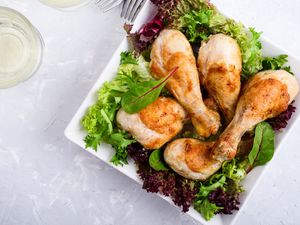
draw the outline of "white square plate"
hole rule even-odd
[[[116,51],[101,75],[70,122],[65,131],[66,137],[76,144],[85,149],[85,144],[83,140],[86,135],[86,133],[80,125],[80,120],[82,119],[90,105],[94,104],[97,99],[97,91],[105,81],[111,81],[116,74],[120,59],[120,52],[129,50],[129,45],[126,38],[124,39]],[[91,149],[86,149],[86,150],[137,182],[142,183],[136,173],[136,169],[132,161],[130,159],[128,165],[116,167],[109,162],[114,152],[110,145],[102,144],[97,152]],[[259,167],[255,168],[246,178],[243,183],[245,191],[241,196],[241,208],[245,206],[247,201],[261,178],[263,173],[269,167],[268,166]],[[291,54],[275,45],[265,38],[261,39],[264,49],[264,56],[275,56],[281,54],[285,54],[289,55],[289,65],[292,67],[292,71],[296,74],[300,74],[300,60]],[[237,218],[241,210],[236,212],[232,215],[217,215],[210,221],[205,221],[200,214],[191,207],[188,214],[204,225],[206,224],[215,225],[226,225],[233,224]],[[283,148],[283,144],[286,138],[293,130],[296,119],[299,117],[300,110],[300,100],[298,94],[295,105],[298,109],[291,119],[287,128],[283,132],[276,135],[276,152]],[[139,28],[155,15],[155,10],[149,1],[147,1],[135,22],[134,28]],[[160,196],[172,204],[172,202],[168,197]]]

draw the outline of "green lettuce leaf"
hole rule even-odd
[[[280,55],[276,57],[264,57],[262,62],[263,70],[277,70],[281,69],[285,70],[290,73],[293,74],[291,70],[290,66],[285,66],[285,65],[288,61],[288,55]]]
[[[280,55],[276,57],[264,57],[262,63],[264,71],[265,70],[277,70],[282,68],[287,61],[288,55]]]
[[[156,149],[158,150],[153,151],[150,156],[149,159],[149,163],[150,167],[157,171],[165,171],[169,169],[166,165],[163,159],[163,151],[160,149]]]
[[[206,181],[200,184],[200,188],[193,203],[195,210],[199,212],[206,220],[210,220],[222,207],[217,207],[215,204],[210,202],[208,198],[210,194],[217,189],[220,188],[224,189],[224,191],[228,192],[234,195],[243,191],[243,189],[241,185],[241,181],[245,178],[246,174],[246,165],[242,160],[241,162],[234,159],[233,160],[224,162],[219,172],[218,172]]]
[[[106,139],[105,142],[112,145],[113,148],[116,149],[116,153],[111,160],[112,163],[116,165],[120,165],[120,162],[128,164],[127,163],[127,146],[135,142],[136,141],[132,139],[127,136],[129,135],[124,132],[120,131],[118,133],[114,133],[110,135],[109,139]]]
[[[131,53],[121,53],[121,64],[119,67],[116,77],[111,81],[103,84],[98,93],[98,98],[96,103],[90,107],[85,115],[81,120],[81,124],[88,134],[84,140],[87,148],[92,147],[96,152],[99,145],[103,142],[110,144],[116,151],[116,152],[111,161],[116,165],[121,165],[126,164],[127,153],[126,148],[130,144],[136,141],[126,133],[118,128],[115,119],[117,111],[121,108],[121,100],[123,96],[129,89],[132,85],[141,82],[152,80],[152,78],[149,72],[149,64],[141,56],[136,60]]]
[[[138,59],[138,65],[134,66],[133,70],[138,74],[138,81],[146,81],[153,80],[153,78],[150,72],[149,66],[149,62],[148,62],[143,58],[145,57],[140,56]]]
[[[270,124],[266,122],[261,122],[256,126],[255,131],[255,136],[253,146],[248,156],[249,162],[252,168],[256,166],[264,165],[272,159],[274,153],[275,145],[274,143],[275,133]]]
[[[139,82],[153,80],[153,78],[151,75],[149,68],[149,62],[148,62],[141,56],[137,59],[137,63],[139,64],[121,64],[118,69],[119,73],[127,74],[127,76],[131,77],[135,82]]]
[[[246,174],[246,170],[245,169],[246,165],[242,162],[237,163],[236,159],[231,161],[230,162],[228,161],[224,162],[222,166],[222,171],[225,176],[226,177],[237,183],[238,183],[245,178]]]
[[[129,52],[122,52],[120,56],[121,56],[120,64],[122,65],[123,64],[131,64],[138,65],[138,62],[136,58]]]
[[[211,203],[206,197],[201,203],[201,205],[197,210],[203,217],[204,219],[208,221],[209,220],[218,213],[219,210],[223,208],[222,207],[218,207],[215,203]]]
[[[199,212],[204,218],[205,220],[209,220],[223,207],[218,207],[213,203],[211,203],[208,199],[208,197],[210,193],[218,188],[222,187],[223,188],[226,183],[226,176],[223,175],[225,174],[215,174],[209,181],[202,184],[197,194],[193,204],[195,210]]]

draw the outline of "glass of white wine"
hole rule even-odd
[[[92,1],[90,0],[41,0],[39,1],[49,6],[59,9],[66,10],[70,10],[86,5]]]
[[[43,41],[40,34],[32,24],[20,13],[12,9],[4,7],[0,7],[0,88],[7,88],[15,85],[31,77],[36,72],[40,65],[43,51]]]

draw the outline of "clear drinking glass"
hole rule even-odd
[[[92,1],[90,0],[41,0],[39,1],[49,6],[59,9],[66,10],[70,10],[75,9],[82,6],[86,5]]]
[[[40,34],[36,29],[22,14],[12,9],[4,7],[0,7],[0,88],[8,88],[28,79],[36,72],[40,65],[42,59],[43,49],[43,41]]]

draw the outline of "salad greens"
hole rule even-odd
[[[253,146],[248,156],[249,162],[252,168],[253,167],[263,165],[270,161],[272,159],[274,152],[275,145],[274,143],[275,133],[270,124],[266,122],[262,122],[256,126],[255,131],[255,136]]]
[[[204,200],[199,201],[199,200],[196,202],[194,206],[197,211],[202,215],[204,219],[208,221],[209,220],[217,214],[223,207],[220,207],[215,204],[216,203],[212,203],[208,200],[208,196],[207,196],[202,199]]]
[[[121,66],[123,64],[131,64],[138,65],[138,62],[136,58],[129,52],[122,52],[120,55],[121,59],[120,62]]]
[[[191,42],[196,42],[198,43],[202,40],[207,40],[211,34],[222,33],[229,35],[235,39],[236,39],[240,47],[243,61],[243,69],[242,74],[246,79],[253,75],[262,69],[262,46],[259,40],[261,33],[256,32],[254,28],[250,28],[248,33],[242,23],[238,23],[231,19],[227,18],[221,14],[214,8],[212,8],[203,3],[203,7],[200,7],[200,10],[192,10],[182,15],[179,19],[179,29],[183,31],[187,36]]]
[[[136,141],[126,133],[117,127],[116,124],[115,117],[117,112],[121,107],[121,99],[129,89],[132,83],[138,83],[148,81],[153,79],[148,71],[149,63],[144,60],[142,56],[137,59],[134,58],[131,53],[121,53],[121,64],[119,67],[117,75],[111,82],[105,82],[98,92],[98,98],[96,103],[90,107],[81,122],[82,125],[88,134],[85,139],[86,147],[91,147],[97,151],[97,147],[100,143],[104,142],[111,145],[117,151],[110,161],[116,165],[120,165],[127,164],[127,146]]]
[[[285,70],[290,73],[292,74],[290,66],[285,66],[285,65],[288,61],[288,55],[280,55],[276,57],[264,57],[262,62],[263,70],[277,70],[281,69]]]
[[[240,182],[245,178],[246,174],[246,162],[240,162],[235,159],[231,161],[227,161],[223,163],[222,168],[219,172],[214,175],[208,180],[200,184],[200,188],[198,193],[196,194],[196,198],[194,201],[194,207],[206,220],[210,220],[213,216],[221,210],[228,206],[224,205],[222,206],[218,206],[214,203],[209,200],[209,196],[216,190],[220,188],[230,195],[234,196],[243,191]]]
[[[288,62],[288,55],[280,55],[276,57],[264,57],[263,62],[262,60],[263,69],[266,70],[276,70],[281,69],[284,65],[284,64]]]
[[[210,200],[210,195],[219,188],[223,189],[224,193],[235,196],[243,191],[241,184],[241,182],[245,177],[249,170],[256,166],[264,165],[271,160],[274,152],[274,140],[275,134],[271,126],[266,122],[262,122],[256,126],[254,142],[253,147],[246,159],[242,158],[224,162],[221,169],[218,173],[214,175],[207,181],[201,184],[200,189],[196,196],[194,203],[194,207],[206,220],[210,220],[214,215],[224,209],[226,206],[221,206],[217,205]],[[228,199],[234,199],[233,197]]]
[[[223,202],[219,200],[211,197],[216,190],[222,189],[224,194],[219,197],[228,199],[225,202],[233,201],[235,204],[237,195],[243,191],[241,184],[241,182],[249,171],[256,166],[264,165],[272,159],[274,152],[274,142],[275,134],[270,124],[266,122],[262,122],[256,126],[254,142],[253,147],[246,159],[245,157],[224,162],[220,171],[214,175],[207,181],[201,184],[194,203],[194,207],[206,220],[210,220],[215,214],[223,211],[227,212],[231,210],[226,209],[226,207],[232,207],[232,204],[226,205],[225,203],[217,205],[215,202]]]
[[[178,67],[177,67],[172,70],[170,74],[164,78],[160,80],[153,80],[142,82],[135,83],[133,82],[129,84],[129,89],[123,96],[121,101],[121,105],[124,110],[125,111],[130,114],[133,114],[138,112],[152,103],[156,100],[157,100],[161,93],[169,78],[174,75],[175,72],[177,71]]]
[[[164,171],[169,169],[166,165],[163,160],[163,153],[162,149],[158,149],[154,151],[153,151],[150,156],[149,159],[149,163],[150,167],[157,171]]]

